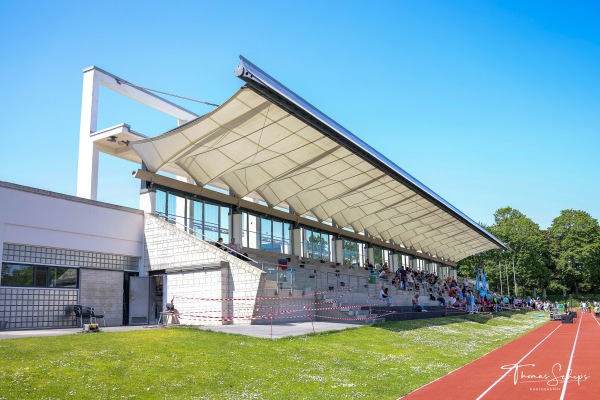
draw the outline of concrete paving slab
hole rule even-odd
[[[318,332],[341,330],[349,328],[357,328],[363,325],[327,322],[291,322],[287,323],[279,323],[271,325],[230,325],[208,326],[197,326],[198,329],[215,331],[256,337],[261,338],[270,338],[275,339],[290,336],[295,336]],[[82,328],[66,328],[64,329],[55,329],[0,331],[0,340],[6,339],[67,335],[74,334],[83,334]],[[123,332],[146,329],[161,329],[165,326],[149,325],[147,326],[134,326],[102,327],[101,332]]]
[[[201,326],[200,329],[244,335],[262,338],[270,338],[274,339],[291,336],[303,335],[315,332],[321,332],[338,330],[342,330],[350,328],[357,328],[363,325],[341,323],[325,322],[292,322],[288,323],[279,323],[271,325],[231,325],[209,326]]]

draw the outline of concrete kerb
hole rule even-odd
[[[207,326],[192,326],[196,329],[206,330],[243,335],[261,338],[281,338],[291,336],[298,336],[316,332],[336,331],[351,328],[357,328],[363,325],[343,323],[327,322],[290,322],[286,323],[279,323],[271,325],[229,325]],[[55,336],[77,334],[83,334],[82,328],[65,328],[63,329],[23,330],[17,331],[0,331],[0,340],[31,337],[36,337]],[[85,333],[91,335],[105,332],[109,333],[114,332],[123,332],[147,329],[162,329],[166,326],[150,325],[139,326],[101,327],[101,331],[96,333]],[[177,327],[177,325],[173,325],[168,328]]]

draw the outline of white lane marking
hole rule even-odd
[[[476,400],[480,400],[481,399],[495,386],[511,372],[517,366],[527,357],[538,347],[549,337],[557,330],[562,326],[560,325],[559,325],[543,339],[515,364],[514,365],[513,367],[509,369],[496,381],[477,398]]]
[[[595,312],[594,314],[594,318],[593,318],[596,323],[600,326],[600,322],[598,322],[598,318],[596,317],[595,316]]]
[[[560,400],[563,400],[565,395],[572,364],[574,354],[578,338],[578,336],[582,321],[584,314],[585,313],[581,313],[578,326],[576,337],[574,342],[573,347],[568,366],[565,373],[564,382]]]

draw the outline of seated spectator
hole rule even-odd
[[[449,290],[449,294],[448,292],[449,297],[454,297],[456,296],[456,292],[454,288],[455,287],[451,287]]]
[[[219,248],[223,248],[224,244],[223,243],[223,238],[221,237],[219,237],[217,242],[215,244],[216,247]]]
[[[412,306],[414,311],[421,312],[427,312],[427,310],[425,310],[423,305],[419,303],[419,294],[417,293],[415,293],[415,295],[412,299]]]
[[[386,273],[385,270],[382,269],[379,273],[379,278],[384,279],[382,280],[387,280],[388,278]]]
[[[240,255],[239,254],[239,245],[235,243],[235,238],[232,238],[228,247],[230,249],[230,253],[236,256]]]
[[[382,289],[380,292],[380,300],[387,301],[390,306],[393,302],[393,300],[392,298],[388,293],[388,288],[384,288],[382,285]]]
[[[446,301],[441,290],[441,288],[437,293],[437,301],[439,301],[442,306],[444,306],[446,305]]]

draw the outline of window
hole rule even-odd
[[[156,215],[172,223],[179,222],[180,227],[186,226],[190,233],[206,241],[217,241],[219,237],[223,238],[225,243],[229,243],[230,238],[229,233],[229,215],[230,207],[209,203],[205,201],[179,196],[169,192],[157,190],[156,211]],[[183,209],[177,209],[178,203]]]
[[[0,283],[2,286],[21,287],[43,287],[66,288],[78,288],[78,274],[79,270],[75,268],[20,264],[6,263],[2,263],[1,279]]]
[[[243,211],[242,216],[242,239],[244,247],[255,248],[263,250],[285,254],[291,254],[291,231],[292,227],[291,223],[286,222],[268,217],[260,217]]]
[[[377,246],[373,246],[373,256],[374,258],[373,263],[382,266],[384,261],[382,253],[383,249],[382,248]]]
[[[331,261],[330,242],[330,236],[329,234],[311,230],[309,229],[304,229],[304,256],[310,258],[317,259],[325,261]]]
[[[357,263],[360,265],[364,264],[360,262],[359,245],[357,242],[351,240],[343,239],[343,264],[349,265]]]

